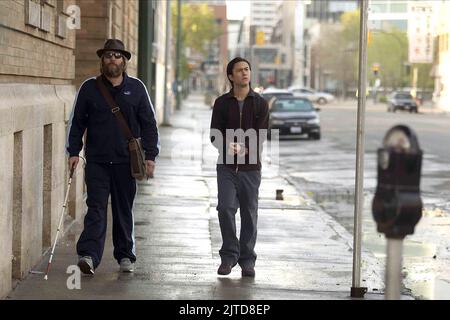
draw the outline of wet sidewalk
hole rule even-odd
[[[161,138],[161,153],[157,161],[155,178],[139,184],[134,208],[135,220],[135,233],[137,260],[134,274],[120,274],[117,262],[112,258],[111,217],[109,212],[109,226],[103,259],[94,277],[82,276],[77,289],[72,268],[77,262],[75,245],[82,228],[80,223],[74,224],[57,245],[51,271],[47,282],[43,278],[43,274],[31,273],[9,294],[8,299],[183,299],[192,300],[235,299],[281,299],[285,300],[320,299],[349,299],[352,282],[352,236],[332,218],[324,212],[305,194],[295,189],[284,176],[281,170],[274,165],[263,164],[263,177],[260,189],[258,228],[256,275],[254,279],[241,278],[240,269],[237,265],[229,276],[218,276],[216,272],[220,259],[218,252],[222,243],[216,210],[217,194],[215,166],[216,150],[205,140],[212,110],[203,104],[203,95],[191,95],[183,104],[182,109],[171,116],[171,127],[159,127]],[[362,286],[369,289],[364,299],[384,299],[384,265],[370,253],[362,251]],[[48,259],[48,253],[39,265],[35,267],[34,271],[45,271]],[[284,200],[275,200],[276,189],[283,189]],[[238,212],[237,217],[238,233],[240,224]]]

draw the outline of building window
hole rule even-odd
[[[370,7],[370,11],[373,13],[384,13],[388,12],[387,4],[381,4],[371,3]]]
[[[69,16],[65,11],[65,5],[64,0],[57,0],[56,7],[57,12],[56,19],[55,28],[56,26],[56,33],[55,31],[56,36],[60,37],[61,38],[66,38],[67,34],[67,26],[66,22]]]
[[[41,12],[41,22],[40,29],[46,32],[50,32],[51,25],[51,21],[53,14],[54,7],[53,2],[48,0],[44,0],[42,3]]]
[[[25,22],[26,24],[36,28],[39,28],[41,24],[41,6],[39,2],[35,0],[26,0],[25,5],[25,18],[26,16]]]
[[[392,3],[391,6],[391,12],[396,13],[403,13],[407,12],[407,3]]]
[[[45,32],[50,32],[51,24],[51,20],[53,16],[54,9],[56,5],[56,0],[25,0],[25,24],[33,27]]]

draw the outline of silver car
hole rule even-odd
[[[411,112],[418,113],[418,107],[417,103],[411,94],[407,92],[394,92],[391,96],[388,102],[388,107],[387,111],[390,112],[395,112],[398,110],[405,110]]]
[[[279,130],[279,135],[307,135],[310,139],[319,140],[321,139],[321,131],[319,115],[317,113],[320,109],[314,107],[311,101],[304,98],[284,96],[282,97],[273,97],[269,103],[269,132],[268,139],[272,139],[271,135],[272,129]]]
[[[288,88],[288,91],[292,92],[295,97],[300,97],[305,98],[313,102],[318,102],[316,103],[323,104],[328,103],[334,100],[334,96],[328,93],[316,91],[312,89],[308,88],[292,86]]]

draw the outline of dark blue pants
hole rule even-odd
[[[87,189],[87,204],[88,210],[84,220],[84,229],[80,236],[77,245],[77,252],[79,256],[92,256],[95,269],[100,263],[102,258],[106,236],[107,224],[107,208],[109,195],[111,195],[112,213],[113,220],[112,233],[114,249],[114,257],[119,263],[122,258],[129,258],[133,263],[136,259],[135,251],[134,228],[134,221],[132,211],[133,203],[136,192],[136,181],[131,175],[130,164],[108,164],[88,162],[85,169],[85,178]]]
[[[233,265],[237,263],[243,268],[254,267],[257,256],[254,250],[256,242],[257,234],[258,200],[259,188],[261,181],[261,171],[257,170],[244,172],[240,171],[237,172],[223,165],[217,165],[218,203],[217,207],[220,227],[223,242],[219,253],[223,262]],[[241,224],[239,240],[236,235],[236,229],[235,216],[238,208],[240,209]]]

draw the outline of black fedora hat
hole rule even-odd
[[[96,54],[97,52],[98,57],[102,57],[103,53],[106,51],[117,51],[122,53],[129,61],[131,57],[131,53],[125,50],[123,42],[117,39],[109,39],[104,43],[104,48],[97,50]]]

